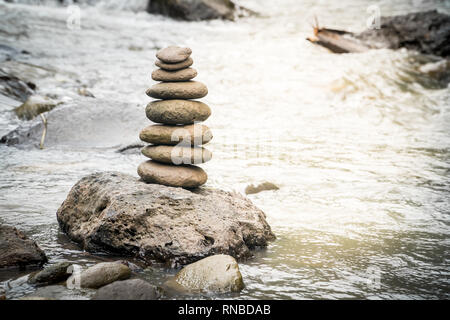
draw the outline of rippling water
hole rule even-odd
[[[431,58],[407,51],[376,50],[360,54],[335,55],[306,41],[315,14],[325,26],[358,31],[365,29],[370,1],[266,1],[240,1],[244,5],[263,13],[262,17],[242,19],[234,23],[221,21],[187,23],[110,6],[81,7],[81,31],[66,28],[67,10],[63,8],[0,3],[1,42],[31,52],[24,61],[57,70],[56,75],[37,79],[40,92],[78,100],[74,87],[84,84],[99,99],[109,99],[141,106],[142,111],[149,100],[143,92],[152,84],[150,77],[156,49],[171,44],[187,45],[193,49],[194,66],[199,72],[198,80],[207,84],[210,94],[202,100],[211,106],[213,113],[207,122],[215,136],[208,148],[214,152],[214,159],[203,166],[209,175],[208,186],[242,192],[247,184],[271,181],[281,188],[249,196],[254,203],[265,211],[277,239],[266,250],[255,253],[255,259],[240,264],[246,286],[240,295],[230,297],[243,299],[392,298],[449,298],[450,170],[450,90],[419,70]],[[95,171],[115,170],[135,175],[142,155],[115,153],[116,148],[101,148],[89,142],[89,137],[75,130],[71,134],[87,140],[87,148],[62,144],[43,149],[0,146],[0,222],[25,230],[47,253],[51,262],[73,260],[85,264],[93,263],[97,258],[80,251],[59,230],[54,214],[73,184],[83,176]],[[380,1],[383,16],[437,8],[443,12],[450,13],[449,3],[444,1]],[[12,106],[2,105],[0,112],[0,135],[21,124],[11,115]],[[173,272],[156,267],[145,272],[151,282],[159,283]],[[23,287],[10,295],[17,298],[31,290]],[[0,272],[0,281],[19,276]],[[138,140],[136,136],[124,137],[131,142]],[[28,36],[14,36],[25,30]]]

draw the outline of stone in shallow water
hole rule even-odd
[[[186,266],[171,279],[164,284],[167,290],[181,293],[212,292],[216,293],[237,292],[241,291],[244,287],[243,279],[236,261],[232,256],[220,254],[208,257]]]
[[[208,149],[201,147],[190,147],[176,146],[154,145],[143,147],[142,154],[150,158],[155,161],[164,163],[180,165],[181,164],[197,164],[204,163],[212,159],[212,153]]]
[[[208,90],[206,86],[202,83],[197,81],[188,81],[186,82],[165,82],[159,83],[154,85],[146,91],[147,95],[153,98],[158,99],[198,99],[203,97],[208,94]]]
[[[102,263],[99,263],[81,272],[81,274],[77,275],[75,273],[67,279],[68,284],[76,285],[78,281],[76,277],[79,276],[79,284],[82,288],[91,288],[96,289],[118,280],[124,280],[129,278],[131,274],[130,268],[121,263],[115,262],[106,262]]]
[[[118,281],[114,282],[99,289],[92,299],[93,300],[154,300],[159,298],[160,294],[157,288],[153,285],[141,279],[129,279],[131,280]]]
[[[192,52],[193,51],[189,48],[185,48],[176,46],[170,46],[160,50],[156,53],[156,57],[162,61],[166,63],[178,63],[184,61],[189,58]]]
[[[176,125],[177,124],[190,124],[197,122],[205,121],[211,114],[211,110],[208,105],[199,101],[183,100],[157,100],[149,103],[146,108],[146,112],[147,118],[154,122],[159,123]]]
[[[201,188],[192,191],[185,189],[145,183],[133,176],[115,172],[103,172],[89,175],[83,178],[75,184],[58,210],[57,217],[61,229],[73,240],[77,242],[87,251],[94,252],[101,250],[123,255],[140,257],[147,265],[155,260],[166,263],[173,267],[191,263],[208,256],[221,253],[230,255],[237,259],[252,257],[251,249],[267,246],[268,242],[275,238],[265,219],[265,214],[248,199],[239,194],[215,189]]]
[[[174,71],[170,71],[159,69],[153,71],[152,74],[152,79],[156,81],[174,82],[187,81],[191,80],[197,76],[197,72],[195,69],[191,68],[187,68],[185,69]]]
[[[188,165],[184,165],[176,166],[164,164],[153,161],[147,161],[140,164],[138,168],[138,173],[142,180],[148,183],[154,183],[173,187],[192,188],[196,188],[207,182],[207,175],[205,171],[199,167]]]
[[[17,267],[24,268],[27,266],[42,265],[47,262],[47,258],[45,254],[33,240],[29,239],[19,230],[13,227],[0,225],[0,268],[7,267]]]
[[[156,59],[155,65],[165,70],[172,71],[184,69],[190,67],[193,63],[193,59],[190,57],[184,61],[177,63],[169,64],[171,63],[164,63],[163,61],[157,60]]]
[[[185,146],[194,145],[200,145],[208,143],[213,137],[210,129],[206,126],[199,124],[192,125],[179,126],[159,125],[151,125],[144,128],[140,133],[140,139],[145,142],[158,145],[160,144],[167,145],[181,145]]]
[[[37,273],[32,275],[27,281],[32,284],[45,285],[55,284],[62,281],[66,280],[70,275],[68,271],[69,266],[73,264],[70,262],[62,262],[47,267],[43,270]]]

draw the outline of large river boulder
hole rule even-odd
[[[149,263],[156,260],[174,267],[191,263],[210,255],[219,254],[227,254],[239,259],[251,257],[251,248],[264,247],[275,237],[266,221],[264,212],[253,205],[251,201],[241,195],[220,190],[204,188],[189,190],[153,184],[147,184],[135,177],[117,172],[93,173],[83,178],[73,187],[57,212],[57,219],[63,231],[73,240],[81,244],[84,249],[90,251],[108,251],[116,254],[136,256]]]
[[[450,57],[450,15],[440,13],[436,10],[430,10],[431,11],[409,13],[405,15],[392,16],[388,17],[380,17],[380,29],[369,29],[357,35],[356,38],[378,48],[388,48],[392,49],[405,48],[418,51],[422,53],[446,57]]]

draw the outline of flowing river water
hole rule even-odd
[[[70,13],[66,8],[49,5],[9,4],[0,2],[0,43],[30,52],[21,61],[57,70],[54,75],[36,79],[39,91],[69,100],[81,99],[73,88],[82,84],[99,99],[121,102],[127,109],[139,108],[145,120],[144,109],[149,100],[144,91],[153,83],[150,78],[157,48],[172,44],[185,45],[193,49],[194,66],[199,72],[198,80],[208,85],[209,95],[202,100],[212,107],[212,116],[206,121],[215,136],[208,147],[214,154],[213,160],[203,165],[209,176],[207,186],[240,192],[249,184],[269,181],[279,186],[279,190],[262,192],[248,197],[264,211],[277,238],[267,249],[255,252],[255,258],[239,263],[246,287],[240,294],[225,297],[241,299],[317,299],[368,298],[372,299],[449,298],[450,197],[450,90],[419,69],[432,58],[405,50],[376,50],[359,54],[333,54],[304,40],[312,33],[311,25],[316,14],[321,25],[355,31],[363,31],[370,14],[367,10],[373,1],[290,0],[278,1],[256,1],[239,2],[263,14],[259,17],[244,18],[236,21],[185,22],[148,14],[140,10],[146,1],[112,1],[81,7],[80,29],[69,29],[66,23]],[[59,142],[43,149],[0,145],[0,223],[16,226],[36,241],[47,254],[51,263],[70,260],[86,266],[106,257],[97,257],[82,251],[59,230],[55,213],[70,189],[81,177],[96,171],[116,170],[137,176],[136,167],[145,159],[138,152],[117,153],[117,146],[96,145],[95,133],[108,140],[101,132],[114,130],[115,122],[102,122],[87,132],[74,126],[57,137]],[[450,7],[447,1],[402,1],[377,1],[383,16],[437,8],[449,14]],[[23,123],[13,116],[11,104],[2,104],[0,111],[0,136]],[[175,272],[155,265],[142,273],[151,282],[159,284]],[[33,291],[29,286],[19,286],[8,294],[15,299]],[[22,274],[0,270],[0,281],[8,281]],[[137,141],[138,131],[133,134],[116,133],[125,141]],[[83,145],[70,144],[73,140],[85,141]]]

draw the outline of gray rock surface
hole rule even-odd
[[[153,98],[158,99],[198,99],[203,97],[207,95],[208,91],[207,87],[203,83],[196,81],[188,81],[186,82],[165,82],[156,84],[151,87],[146,91],[147,95]]]
[[[183,293],[210,292],[216,293],[237,292],[241,291],[244,287],[244,283],[237,263],[235,259],[228,255],[213,255],[186,266],[171,279],[165,283],[165,287],[176,292]]]
[[[146,127],[141,131],[139,136],[142,141],[154,144],[174,145],[178,145],[182,142],[185,146],[192,145],[200,145],[208,143],[213,137],[211,130],[207,126],[199,124],[192,125],[179,126],[161,125],[151,125]]]
[[[187,68],[183,69],[174,71],[169,71],[161,69],[157,69],[152,72],[152,79],[156,81],[176,82],[187,81],[191,80],[197,76],[197,72],[195,69],[191,68]]]
[[[146,108],[146,112],[147,118],[154,122],[159,123],[175,125],[180,124],[190,124],[197,122],[205,121],[211,114],[211,110],[208,105],[199,101],[183,100],[158,100],[149,103]]]
[[[118,281],[114,282],[103,287],[99,289],[95,295],[93,296],[92,300],[155,300],[159,298],[160,294],[157,288],[153,285],[141,279],[129,279],[131,280]]]
[[[73,240],[79,243],[83,249],[90,251],[104,250],[119,254],[138,257],[148,264],[155,260],[164,262],[173,267],[194,262],[207,256],[221,253],[230,255],[238,259],[248,258],[252,256],[251,249],[267,246],[268,242],[275,238],[265,218],[265,214],[248,199],[239,194],[213,189],[200,188],[194,191],[145,183],[132,176],[115,172],[103,172],[89,175],[81,179],[71,190],[57,212],[57,219],[62,230]]]
[[[191,189],[196,188],[206,183],[207,179],[207,174],[202,168],[191,165],[182,165],[176,166],[164,164],[149,160],[140,164],[137,171],[142,180],[148,183],[154,183],[166,186],[187,188]]]
[[[27,266],[40,266],[47,262],[47,258],[45,254],[33,240],[29,239],[19,230],[13,227],[0,225],[0,268],[9,267],[18,267],[23,268]]]
[[[155,65],[165,70],[172,71],[181,70],[190,67],[193,63],[193,59],[190,57],[184,61],[177,63],[175,63],[171,64],[167,63],[162,62],[164,61],[156,60]]]

